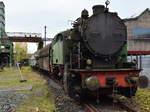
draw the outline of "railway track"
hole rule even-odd
[[[121,108],[127,111],[128,112],[141,112],[139,110],[135,108],[130,106],[130,105],[125,104],[118,99],[116,99],[117,101],[117,103],[120,107]]]
[[[103,110],[98,108],[91,104],[84,104],[85,112],[106,112],[104,111]],[[114,111],[117,112],[141,112],[137,110],[128,106],[121,104],[119,104],[119,107],[123,110]]]
[[[88,112],[103,112],[101,110],[96,108],[94,105],[90,104],[84,104],[83,106],[85,107],[85,111]]]
[[[111,106],[113,107],[110,108],[110,106],[105,106],[106,107],[102,108],[101,104],[97,105],[90,103],[92,104],[87,103],[83,104],[84,108],[85,108],[85,112],[140,112],[140,110],[136,109],[136,108],[126,104],[120,101],[119,99],[115,98],[116,101],[111,103],[113,104]],[[109,108],[111,109],[106,110],[106,108]],[[112,97],[109,99],[112,100]]]
[[[98,105],[94,104],[93,101],[91,102],[84,103],[87,101],[83,102],[82,103],[82,106],[85,110],[85,112],[136,112],[141,112],[135,108],[131,107],[131,106],[126,104],[121,101],[120,100],[119,98],[115,97],[111,97],[113,96],[107,98],[110,100],[106,101],[106,103],[107,105],[107,102],[111,101],[113,101],[111,103],[112,108],[114,108],[113,106],[115,105],[115,109],[117,106],[118,110],[116,111],[113,110],[111,111],[111,109],[108,111],[107,111],[104,109],[108,107],[107,106],[104,108],[102,108],[101,103]],[[51,77],[48,76],[50,75],[43,75],[47,80],[50,79],[51,79],[61,87],[63,87],[62,84],[63,83],[61,83],[57,80]],[[77,102],[78,105],[80,105],[81,103]],[[113,102],[114,101],[115,99],[115,102]]]

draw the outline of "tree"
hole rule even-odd
[[[43,41],[42,41],[38,43],[38,47],[37,50],[41,50],[39,49],[43,48]]]
[[[28,58],[27,49],[27,43],[15,43],[15,47],[14,50],[15,54],[14,58],[16,62],[18,62],[22,59],[24,58]]]

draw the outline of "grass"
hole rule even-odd
[[[29,99],[30,100],[26,100],[22,102],[20,107],[18,108],[16,112],[36,112],[38,109],[38,112],[50,112],[54,110],[55,109],[54,104],[53,96],[49,91],[48,87],[44,86],[35,86],[37,87],[33,88],[34,94],[30,94]],[[27,94],[29,94],[28,92]]]
[[[143,111],[146,112],[150,112],[150,89],[138,89],[138,90],[134,99],[137,103],[138,107]]]
[[[16,112],[52,112],[54,109],[55,111],[54,100],[54,96],[49,89],[45,80],[39,75],[35,72],[34,73],[30,67],[23,67],[22,69],[22,73],[24,78],[28,80],[27,81],[26,83],[20,83],[20,75],[19,71],[14,68],[6,68],[5,67],[4,72],[0,72],[0,87],[23,86],[30,85],[34,86],[33,87],[31,91],[15,91],[18,93],[25,94],[29,96],[29,98],[20,103],[19,108],[16,109]],[[142,110],[146,112],[150,112],[150,89],[138,89],[138,90],[135,97],[132,99],[135,100],[137,103],[137,107]]]
[[[45,79],[37,73],[32,71],[33,70],[29,67],[24,67],[21,69],[24,79],[25,79],[28,81],[26,82],[21,83],[20,81],[21,79],[19,71],[14,68],[5,68],[3,72],[0,72],[0,87],[7,87],[22,86],[26,86],[31,85],[33,86],[32,90],[20,91],[15,91],[15,92],[23,94],[26,94],[28,97],[29,98],[21,102],[19,106],[16,110],[16,112],[50,112],[54,110],[55,110],[54,101],[54,97],[47,85],[47,83]]]

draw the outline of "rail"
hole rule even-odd
[[[86,111],[91,112],[103,112],[101,110],[96,108],[96,107],[91,104],[83,104],[84,108],[85,106]]]

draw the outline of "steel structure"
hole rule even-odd
[[[13,42],[38,42],[42,41],[42,38],[40,37],[42,37],[40,33],[34,33],[20,32],[7,32],[8,37],[9,38],[5,39]]]
[[[144,54],[142,55],[150,54],[150,9],[148,8],[146,8],[143,12],[138,15],[134,16],[133,16],[130,18],[128,18],[124,19],[124,23],[125,23],[127,27],[128,37],[128,54],[133,55],[140,55]]]
[[[1,39],[0,44],[0,65],[1,67],[5,65],[11,65],[13,60],[13,43],[9,41],[2,41]],[[7,38],[7,35],[5,31],[5,6],[3,2],[0,2],[0,39],[5,38]]]
[[[52,38],[46,38],[46,41],[44,37],[43,39],[41,33],[34,33],[20,32],[7,32],[7,35],[9,36],[0,38],[0,41],[4,41],[19,42],[35,42],[48,41],[52,41]]]

